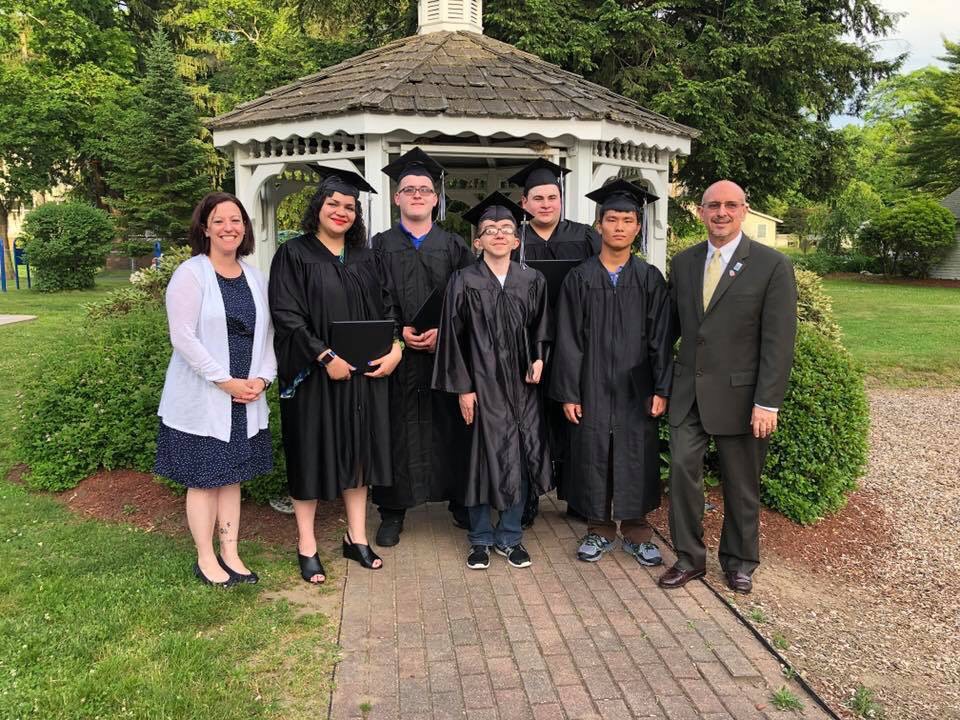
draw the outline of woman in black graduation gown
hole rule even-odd
[[[365,527],[367,487],[391,485],[389,415],[387,378],[402,358],[398,341],[388,355],[372,362],[371,372],[354,371],[328,344],[331,321],[397,319],[397,307],[385,284],[382,267],[375,253],[365,246],[365,231],[358,199],[360,190],[373,190],[358,174],[320,168],[327,175],[311,201],[301,226],[305,233],[281,245],[272,262],[269,287],[281,395],[280,406],[289,491],[293,501],[298,528],[298,558],[304,580],[315,583],[324,581],[324,571],[315,548],[314,522],[317,500],[332,500],[343,496],[348,528],[343,541],[343,555],[375,570],[383,564],[368,545]]]

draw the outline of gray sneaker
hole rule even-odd
[[[595,533],[589,533],[581,539],[581,543],[577,551],[577,558],[582,561],[589,562],[595,562],[599,560],[604,553],[614,549],[614,542],[607,539]]]
[[[662,556],[656,544],[649,542],[635,544],[631,543],[624,539],[623,544],[624,551],[633,556],[640,565],[651,567],[661,565],[663,561]]]
[[[269,499],[269,506],[279,513],[293,515],[294,511],[292,500],[289,496],[280,496]]]

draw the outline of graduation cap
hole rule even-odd
[[[559,189],[561,198],[561,219],[564,215],[565,206],[564,199],[564,186],[563,179],[571,170],[543,158],[538,158],[507,179],[512,184],[522,187],[524,196],[533,188],[545,185],[554,185]]]
[[[330,189],[343,194],[358,197],[360,192],[376,193],[373,187],[359,174],[352,171],[315,164],[309,164],[310,169],[320,175],[322,179],[319,187],[325,190]]]
[[[602,219],[604,213],[610,210],[622,212],[635,211],[641,223],[641,248],[646,253],[646,206],[659,198],[641,187],[625,180],[618,178],[591,192],[586,194],[587,198],[595,201],[598,205],[599,211],[598,215]]]
[[[525,232],[526,224],[533,216],[500,192],[495,191],[482,200],[463,214],[463,218],[478,228],[483,220],[491,220],[495,221],[511,219],[520,230],[520,263],[524,266],[525,244]]]
[[[403,178],[409,175],[424,176],[430,177],[434,183],[439,185],[438,220],[444,220],[446,208],[445,187],[445,169],[430,156],[418,147],[414,147],[413,149],[402,155],[396,160],[385,166],[382,171],[399,184]]]
[[[309,168],[321,176],[322,180],[318,188],[318,192],[332,191],[358,198],[361,191],[369,193],[367,199],[367,240],[369,245],[371,237],[370,223],[371,209],[370,195],[377,194],[373,187],[359,174],[352,171],[315,164],[308,164]]]

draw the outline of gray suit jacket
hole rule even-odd
[[[753,405],[779,408],[783,401],[792,363],[797,321],[796,316],[797,292],[792,265],[783,253],[750,240],[745,234],[723,274],[707,309],[703,310],[703,280],[708,242],[703,242],[676,255],[672,261],[669,282],[674,311],[674,338],[680,337],[679,357],[674,367],[674,379],[668,421],[675,426],[681,423],[696,401],[703,429],[711,435],[735,435],[749,432]]]

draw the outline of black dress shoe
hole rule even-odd
[[[347,559],[354,560],[367,569],[377,570],[382,568],[382,560],[377,554],[373,552],[369,545],[354,543],[347,533],[342,542],[342,549],[343,557]],[[374,561],[381,560],[380,566],[374,566]]]
[[[205,576],[198,563],[195,563],[193,568],[195,576],[203,583],[206,585],[228,588],[233,586],[238,582],[235,576],[228,573],[229,577],[226,581],[220,582],[213,581]]]
[[[750,575],[739,571],[726,571],[725,575],[727,586],[733,591],[740,594],[749,594],[752,590],[752,579]]]
[[[221,555],[217,554],[217,559],[222,569],[223,569],[233,578],[235,578],[238,583],[255,584],[259,581],[259,576],[253,572],[246,574],[242,574],[235,571],[226,564]]]
[[[705,568],[689,570],[684,570],[674,566],[665,572],[658,580],[658,585],[664,589],[676,589],[682,587],[690,581],[699,578],[704,577],[706,572]]]
[[[383,547],[391,547],[397,545],[400,539],[400,534],[403,530],[403,519],[391,517],[382,519],[382,520],[376,535],[376,545]]]

